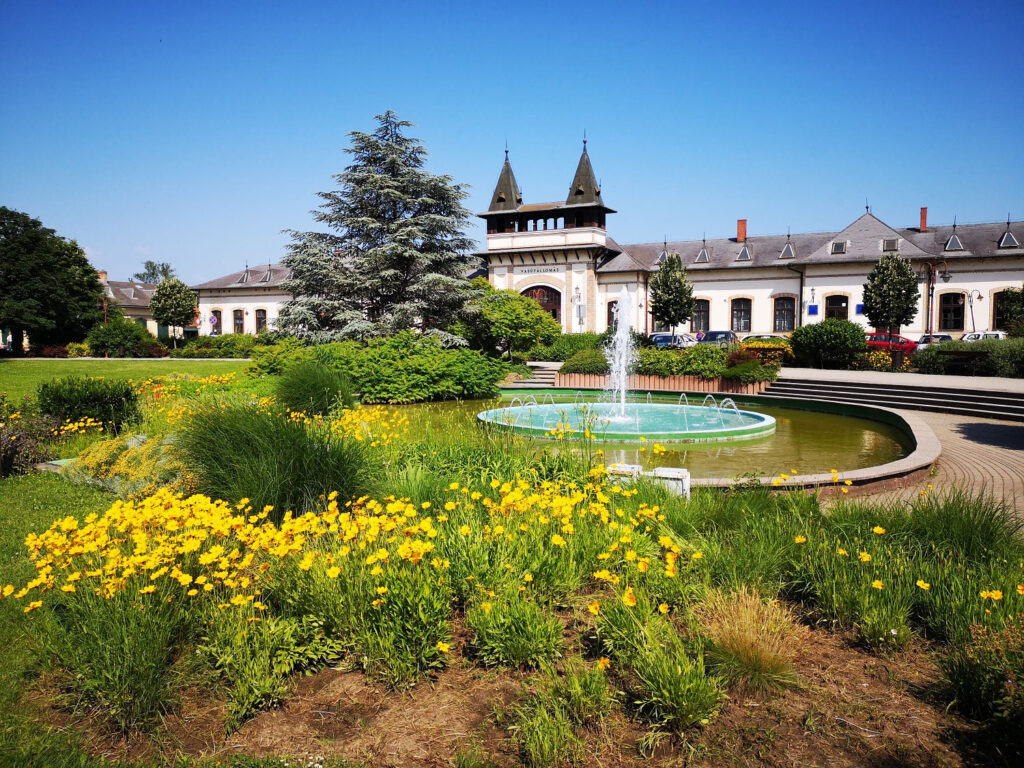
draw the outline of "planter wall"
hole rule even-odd
[[[758,395],[764,390],[771,382],[759,382],[744,384],[731,380],[713,379],[709,380],[691,376],[630,375],[628,381],[628,388],[638,390],[721,393],[747,395]],[[573,373],[569,374],[556,373],[554,385],[556,388],[577,389],[604,389],[607,385],[608,375],[602,375]]]

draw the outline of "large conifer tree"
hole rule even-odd
[[[472,262],[469,253],[473,242],[463,234],[471,213],[461,204],[468,192],[449,176],[431,174],[423,168],[428,153],[418,140],[404,135],[403,129],[413,126],[390,111],[376,117],[379,127],[372,133],[350,132],[353,163],[334,177],[339,189],[318,193],[324,202],[313,214],[316,221],[327,226],[328,232],[291,232],[292,240],[283,263],[291,269],[291,278],[283,284],[294,296],[283,308],[276,325],[280,330],[320,341],[381,335],[413,327],[459,342],[442,331],[473,292],[465,275]]]

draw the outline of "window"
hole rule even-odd
[[[750,299],[741,298],[731,300],[731,313],[732,319],[731,330],[738,332],[750,332],[751,310],[752,303]]]
[[[693,313],[691,319],[691,331],[695,333],[698,332],[705,332],[709,330],[710,301],[706,299],[695,299]]]
[[[233,333],[240,334],[244,333],[244,317],[243,310],[237,309],[233,311]]]
[[[831,244],[831,255],[841,255],[846,253],[846,247],[847,245],[845,241],[840,242],[836,241]]]
[[[1009,229],[1002,235],[998,245],[999,248],[1019,248],[1020,246],[1018,241]]]
[[[266,271],[260,279],[260,282],[270,282],[273,275],[273,271],[268,268],[267,273]]]
[[[777,297],[774,301],[774,323],[773,328],[774,332],[789,332],[794,330],[795,324],[795,298],[791,297]]]
[[[781,252],[779,258],[786,259],[790,259],[795,257],[795,252],[791,243],[787,242]]]
[[[964,310],[965,298],[963,293],[945,293],[940,298],[939,331],[964,331]]]
[[[959,251],[964,250],[963,246],[958,236],[958,235],[954,232],[947,242],[945,248],[946,251]]]
[[[522,291],[522,295],[535,300],[540,304],[542,308],[549,312],[555,320],[561,322],[561,292],[556,289],[544,286],[535,286]]]
[[[994,294],[992,298],[993,306],[993,322],[992,326],[993,330],[1007,330],[1008,320],[1006,316],[1006,309],[1005,292],[1001,291]]]
[[[848,319],[849,311],[849,304],[848,297],[844,295],[832,295],[825,298],[825,319],[833,318],[845,320]]]
[[[257,309],[255,313],[256,323],[256,332],[257,334],[265,330],[267,326],[267,313],[265,309]]]
[[[751,258],[749,250],[747,246],[743,246],[737,258],[737,261],[750,261]]]
[[[882,248],[883,252],[895,252],[899,250],[899,238],[887,238],[883,240]]]
[[[240,277],[237,282],[240,283],[248,283],[250,275],[247,267]]]
[[[667,251],[663,250],[655,262],[660,265],[666,263],[668,256]]]
[[[211,335],[217,335],[223,333],[223,323],[221,310],[212,310],[211,315],[216,322],[211,323]]]
[[[607,315],[606,320],[608,329],[614,328],[616,324],[617,314],[617,301],[610,301],[607,305]]]
[[[696,258],[695,263],[709,263],[709,253],[707,247],[702,247]]]

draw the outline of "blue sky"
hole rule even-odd
[[[430,153],[430,169],[471,185],[470,209],[486,208],[508,140],[513,166],[527,202],[565,199],[585,130],[606,203],[619,211],[609,221],[609,232],[622,243],[732,235],[737,218],[748,217],[750,234],[838,230],[862,213],[866,196],[875,214],[894,226],[916,225],[919,206],[928,205],[932,223],[1024,219],[1024,59],[1024,2],[784,2],[480,3],[61,2],[2,0],[0,15],[0,203],[29,213],[86,247],[94,264],[123,280],[147,258],[170,261],[187,281],[197,282],[282,257],[286,228],[311,229],[316,196],[347,163],[347,131],[373,129],[373,115],[390,108],[411,122]]]

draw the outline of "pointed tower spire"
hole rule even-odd
[[[490,203],[489,211],[515,211],[522,202],[521,193],[512,170],[508,155],[508,150],[506,146],[505,153],[505,160]]]
[[[587,204],[604,205],[601,195],[601,188],[597,181],[588,155],[585,138],[584,137],[583,149],[575,175],[566,200],[566,205]]]

